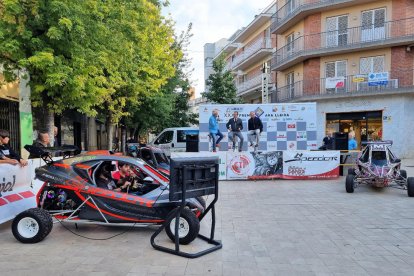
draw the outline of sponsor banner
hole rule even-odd
[[[178,157],[176,158],[183,157],[209,157],[218,156],[219,158],[219,180],[226,180],[227,178],[227,166],[226,168],[227,162],[227,152],[218,152],[214,153],[210,152],[172,152],[171,158]]]
[[[255,165],[254,159],[251,153],[247,152],[237,153],[239,152],[227,152],[227,180],[240,179],[247,179],[251,175],[252,175],[254,171]]]
[[[367,76],[365,75],[357,75],[353,76],[352,80],[354,83],[365,82],[366,82]]]
[[[212,142],[209,138],[209,121],[213,110],[218,110],[219,116],[218,121],[220,130],[224,137],[220,144],[218,151],[227,151],[232,148],[232,142],[226,127],[226,123],[233,117],[233,113],[237,111],[243,123],[243,127],[242,134],[244,138],[243,151],[252,150],[248,145],[248,135],[247,137],[249,115],[251,111],[255,112],[257,118],[258,116],[263,124],[263,131],[260,135],[260,145],[258,150],[262,151],[295,150],[308,150],[317,149],[316,142],[317,133],[316,128],[316,103],[293,103],[275,104],[251,104],[229,105],[201,105],[199,109],[199,146],[200,152],[208,151],[212,150]]]
[[[248,179],[258,180],[259,179],[268,179],[281,178],[283,173],[283,151],[270,151],[268,152],[264,152],[256,153],[252,152],[251,154],[254,160],[254,170],[252,174],[248,176]]]
[[[43,182],[35,179],[35,169],[46,164],[40,159],[30,159],[26,167],[21,167],[17,165],[1,164],[0,169],[0,224],[12,219],[19,213],[28,209],[36,207],[36,195],[43,184]],[[55,160],[60,159],[59,157],[53,159]]]
[[[345,77],[333,77],[329,78],[326,78],[325,81],[325,85],[326,89],[342,88],[345,87]]]
[[[18,214],[23,211],[36,206],[35,193],[32,184],[32,173],[33,161],[30,159],[29,165],[22,168],[18,165],[2,164],[0,166],[0,217],[0,223],[3,223],[14,218]]]
[[[288,179],[300,179],[323,178],[335,178],[339,176],[340,152],[338,151],[283,151],[283,178]]]
[[[387,72],[380,72],[378,73],[370,73],[368,76],[368,85],[371,86],[380,86],[387,85],[388,83],[389,77],[389,73]]]

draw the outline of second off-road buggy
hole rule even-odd
[[[407,190],[408,196],[413,198],[414,194],[414,177],[407,177],[407,172],[401,169],[401,160],[396,157],[391,150],[392,141],[380,141],[376,142],[368,142],[363,144],[365,147],[357,159],[355,168],[349,168],[345,184],[347,193],[353,193],[355,188],[362,184],[368,184],[378,188],[389,187],[393,187]]]
[[[17,215],[12,224],[12,231],[16,239],[23,243],[33,243],[40,242],[51,232],[53,224],[52,218],[65,223],[134,226],[160,225],[167,222],[165,229],[169,238],[177,243],[174,233],[178,233],[180,244],[187,244],[194,240],[199,235],[200,221],[211,208],[212,203],[207,207],[204,198],[199,196],[182,200],[172,200],[171,186],[170,179],[141,160],[137,158],[107,154],[102,151],[92,152],[70,157],[71,149],[57,150],[43,149],[30,146],[25,146],[27,150],[42,157],[47,164],[36,169],[36,178],[44,183],[37,195],[37,208],[32,208]],[[131,187],[129,191],[120,191],[110,190],[106,184],[101,182],[106,174],[117,169],[117,164],[122,162],[131,166]],[[192,172],[194,177],[203,183],[218,183],[218,174],[215,168],[218,164],[217,158],[196,159],[191,164],[196,172]],[[66,159],[55,161],[51,158],[60,152],[66,154]],[[179,205],[181,208],[178,227],[171,216],[176,215]],[[176,167],[173,176],[178,181],[181,177],[179,171]]]
[[[127,155],[135,158],[139,158],[159,171],[165,174],[169,175],[170,165],[170,161],[166,154],[164,150],[151,146],[142,145],[138,143],[127,143]]]

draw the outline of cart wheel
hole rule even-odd
[[[407,192],[409,197],[414,197],[414,177],[408,177],[407,180]]]
[[[188,244],[192,242],[197,236],[199,232],[200,225],[198,219],[192,211],[186,208],[185,208],[181,214],[179,222],[179,230],[178,228],[179,242],[181,244]],[[175,226],[176,218],[174,217],[166,228],[166,232],[169,238],[175,243],[175,235],[173,234],[175,231]],[[173,213],[175,213],[176,209],[171,212],[169,216]]]
[[[53,225],[52,217],[50,215],[46,210],[37,208],[33,208],[25,211],[16,216],[12,224],[12,232],[15,238],[19,241],[23,243],[36,243],[41,241],[51,232]]]
[[[348,171],[348,175],[356,175],[355,168],[349,168]]]
[[[346,189],[347,193],[353,193],[354,191],[354,175],[347,175],[346,180]]]
[[[404,178],[406,179],[407,178],[407,174],[406,170],[400,170],[400,175]]]
[[[206,208],[206,203],[205,199],[201,196],[197,197],[196,198],[202,206],[205,211]]]

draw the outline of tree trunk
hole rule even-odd
[[[126,140],[127,132],[125,127],[123,127],[125,126],[121,127],[121,147],[120,151],[124,153],[122,154],[126,154]]]
[[[50,141],[50,145],[53,146],[54,144],[54,112],[49,110],[47,110],[45,115],[45,126],[47,131],[49,135]]]
[[[113,140],[114,128],[114,124],[112,122],[112,114],[110,113],[107,119],[107,134],[108,150],[113,150]]]

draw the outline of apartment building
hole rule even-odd
[[[350,132],[354,130],[359,146],[363,140],[393,140],[394,148],[402,158],[414,158],[414,129],[411,124],[414,120],[414,0],[278,0],[276,10],[271,19],[270,34],[276,37],[275,48],[271,61],[271,69],[276,78],[277,88],[273,98],[274,102],[317,102],[318,110],[318,138],[321,142],[327,131],[340,132]],[[248,76],[250,71],[244,70]]]
[[[247,26],[236,32],[233,36],[229,38],[229,43],[216,55],[215,59],[224,54],[226,61],[226,69],[231,71],[234,75],[237,89],[237,95],[243,99],[245,103],[255,103],[262,102],[262,89],[263,67],[266,63],[270,68],[270,61],[272,58],[272,53],[276,45],[276,36],[271,34],[271,19],[276,10],[276,5],[273,3],[254,18]],[[275,72],[273,75],[269,74],[268,78],[269,88],[274,87],[276,78]]]

